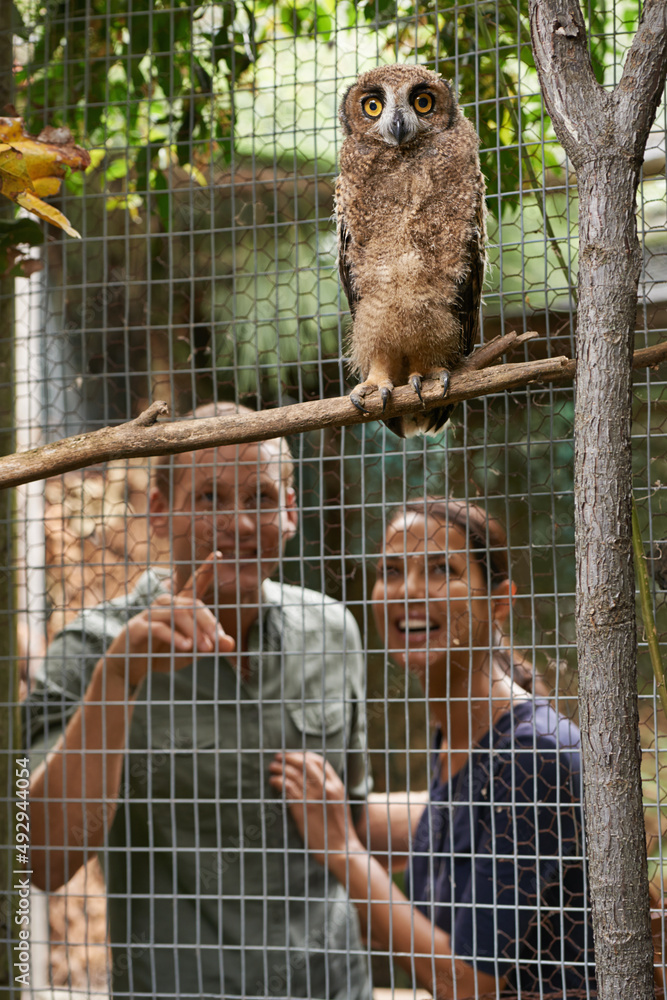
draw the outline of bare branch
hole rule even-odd
[[[643,161],[645,140],[639,149],[640,138],[647,135],[654,122],[656,111],[664,91],[667,68],[667,0],[646,0],[639,25],[627,56],[621,79],[615,91],[627,132],[629,144],[636,145],[635,156]]]
[[[576,167],[593,152],[600,153],[599,147],[614,155],[625,155],[635,160],[638,167],[643,159],[646,137],[652,125],[664,87],[667,68],[667,0],[646,0],[641,20],[627,56],[621,80],[613,92],[606,92],[595,79],[588,49],[585,25],[578,0],[530,0],[531,38],[544,101],[560,142]]]
[[[530,0],[529,8],[532,45],[544,100],[559,140],[576,167],[594,139],[606,125],[610,103],[609,96],[595,79],[588,49],[585,24],[577,0]]]
[[[127,425],[151,427],[157,422],[160,417],[165,417],[169,415],[169,406],[165,401],[157,400],[152,403],[146,410],[141,413],[132,421]]]
[[[497,337],[476,349],[470,357],[464,363],[466,371],[477,370],[487,367],[509,350],[514,348],[527,341],[535,338],[540,335],[533,331],[528,331],[521,334],[512,331]]]
[[[329,427],[345,426],[380,419],[383,414],[378,394],[374,393],[364,399],[370,414],[363,416],[353,405],[347,396],[308,402],[261,411],[251,416],[244,414],[215,418],[154,423],[157,411],[165,412],[167,405],[158,401],[134,421],[65,439],[22,453],[0,458],[0,488],[15,486],[113,459],[173,454],[232,444],[252,442]],[[574,378],[575,362],[565,357],[485,367],[511,346],[519,345],[534,334],[508,334],[479,349],[471,358],[466,369],[452,376],[447,401],[453,403],[494,393],[523,388],[536,382],[566,383]],[[396,388],[383,416],[389,417],[418,411],[420,406],[411,387]],[[656,366],[667,360],[666,344],[636,352],[634,362],[636,367]],[[437,379],[423,382],[424,408],[428,410],[443,404],[442,387]]]

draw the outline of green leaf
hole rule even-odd
[[[0,245],[4,248],[25,243],[32,245],[40,245],[45,241],[41,225],[34,220],[20,217],[12,220],[0,218]]]
[[[105,177],[107,181],[112,181],[127,176],[129,168],[129,164],[126,158],[120,157],[113,160],[105,170]]]

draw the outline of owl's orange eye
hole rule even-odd
[[[372,118],[377,118],[381,114],[383,106],[382,102],[379,98],[371,96],[366,98],[362,101],[362,109],[366,115]]]
[[[417,96],[414,101],[414,106],[417,112],[421,114],[425,114],[431,111],[433,107],[433,99],[431,95],[427,93],[422,93]]]

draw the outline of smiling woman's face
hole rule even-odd
[[[466,533],[457,525],[410,512],[395,518],[388,528],[383,553],[378,563],[378,575],[372,594],[374,617],[379,631],[393,659],[401,666],[407,665],[425,682],[426,669],[448,664],[448,658],[467,669],[470,662],[470,651],[488,649],[490,623],[489,594],[483,570],[474,554],[468,554]],[[431,673],[428,684],[436,679]]]

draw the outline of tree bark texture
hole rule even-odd
[[[631,536],[631,367],[641,255],[636,226],[636,193],[646,142],[664,86],[667,63],[666,0],[648,0],[617,88],[607,92],[594,80],[583,18],[576,0],[530,0],[531,34],[544,100],[558,137],[577,171],[579,203],[579,256],[575,422],[575,514],[577,600],[576,617],[586,834],[599,1000],[650,1000],[654,995],[646,849],[642,802],[636,660],[635,585]]]

